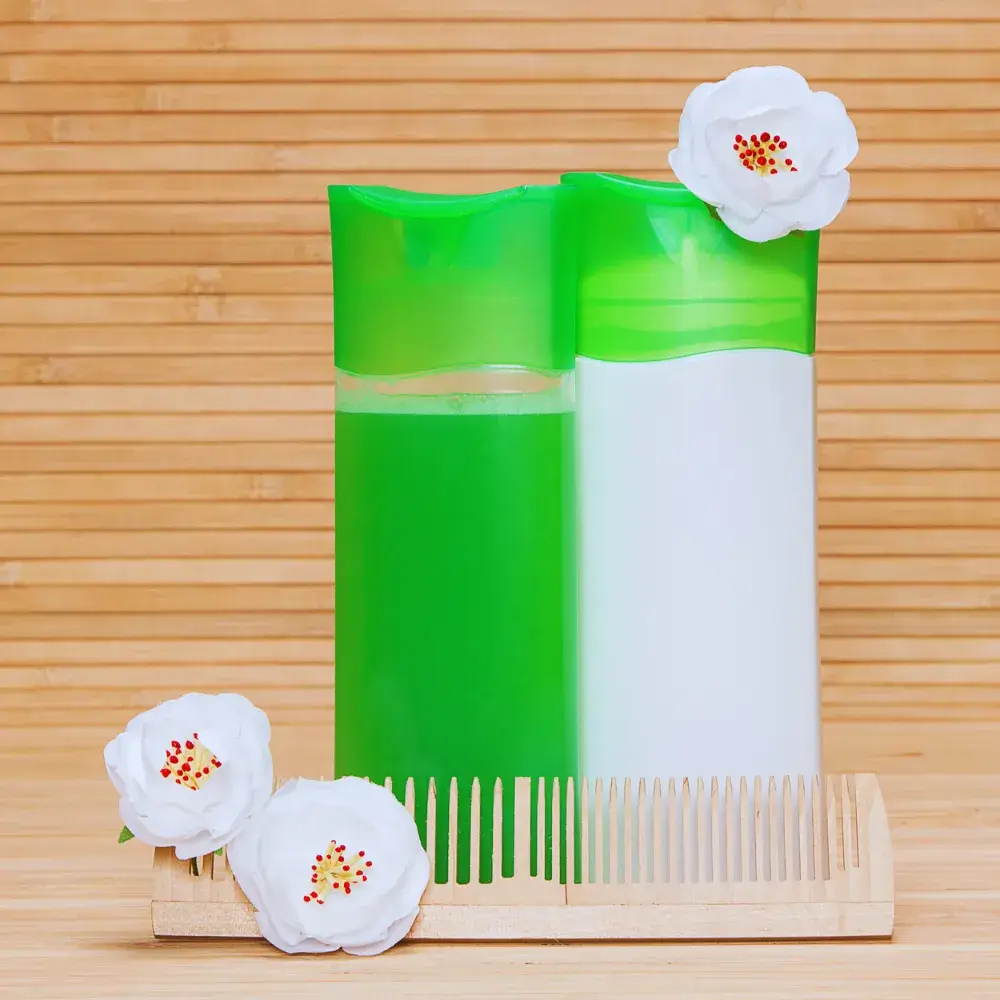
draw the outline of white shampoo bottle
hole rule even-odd
[[[798,233],[760,245],[730,232],[706,205],[681,186],[605,175],[573,174],[562,179],[577,188],[581,217],[577,375],[580,596],[580,768],[589,777],[740,776],[813,776],[821,771],[816,561],[814,348],[818,232]]]

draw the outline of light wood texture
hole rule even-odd
[[[116,795],[103,772],[101,749],[109,734],[90,729],[34,728],[0,733],[0,995],[11,1000],[134,1000],[150,996],[226,1000],[254,996],[286,995],[309,1000],[339,995],[352,1000],[398,996],[431,1000],[563,997],[703,1000],[720,997],[789,1000],[820,996],[834,1000],[994,1000],[1000,975],[1000,780],[996,774],[887,774],[880,777],[893,840],[897,917],[892,942],[730,943],[472,944],[405,943],[375,960],[334,955],[289,959],[261,940],[154,941],[150,927],[151,849],[135,841],[117,845]],[[284,774],[319,774],[330,757],[330,728],[277,725],[273,734],[277,768]],[[962,740],[957,730],[947,757],[934,742],[908,742],[909,766],[967,767],[976,734]],[[875,759],[890,759],[900,750],[896,735],[885,724],[866,728],[865,752]],[[35,706],[41,707],[46,693],[37,689]]]
[[[595,831],[608,830],[607,851],[582,852],[579,879],[572,866],[560,877],[558,832],[546,850],[546,813],[551,812],[554,831],[560,831],[558,782],[548,796],[544,779],[519,778],[505,791],[498,780],[494,790],[493,872],[501,870],[502,795],[514,793],[514,868],[510,878],[458,880],[459,795],[455,778],[448,784],[447,830],[435,828],[437,793],[433,779],[428,786],[425,843],[432,863],[430,882],[422,898],[420,915],[409,935],[412,940],[538,940],[793,939],[886,937],[892,934],[894,887],[891,839],[881,792],[874,774],[811,777],[807,796],[805,778],[799,777],[797,798],[787,775],[779,785],[770,777],[765,796],[751,803],[741,778],[739,802],[732,796],[720,803],[717,778],[708,786],[699,778],[694,795],[686,778],[677,804],[675,781],[668,782],[667,813],[676,814],[683,836],[672,823],[666,836],[633,848],[633,825],[641,831],[648,820],[644,793],[633,799],[631,779],[610,781],[607,796],[587,794],[591,782],[582,780],[580,804],[571,778],[566,784],[565,811]],[[181,863],[169,848],[155,850],[152,928],[157,937],[255,937],[252,907],[218,854]],[[758,860],[767,850],[769,863],[739,868],[739,859],[747,854],[748,828],[722,845],[722,830],[736,831],[735,817],[749,808],[767,820],[756,833]],[[444,837],[448,870],[435,880],[433,862]],[[683,877],[654,878],[654,872],[670,871],[677,856]],[[536,805],[535,859],[531,858],[531,812]],[[472,856],[479,856],[478,827],[467,842]],[[658,798],[653,824],[662,823],[663,801]],[[482,792],[476,779],[474,802]]]
[[[590,167],[664,178],[682,101],[696,83],[753,63],[784,61],[845,99],[862,138],[850,205],[823,236],[818,338],[820,585],[826,767],[838,770],[902,770],[949,757],[956,732],[978,747],[955,766],[978,771],[1000,750],[1000,280],[1000,10],[994,0],[682,0],[585,0],[169,0],[0,0],[0,686],[0,728],[15,733],[28,722],[21,685],[47,692],[29,722],[105,733],[151,700],[198,687],[245,690],[280,722],[328,723],[332,707],[334,499],[331,280],[325,185],[350,178],[432,190],[479,191]],[[868,726],[879,721],[893,737],[871,757]]]

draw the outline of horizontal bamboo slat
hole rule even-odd
[[[605,169],[665,179],[681,106],[692,86],[742,65],[785,62],[846,100],[862,139],[848,208],[822,236],[817,364],[820,622],[827,752],[835,765],[911,768],[905,741],[936,720],[944,760],[961,724],[981,751],[1000,716],[995,691],[1000,599],[1000,291],[1000,10],[994,0],[800,0],[683,0],[665,7],[660,0],[446,0],[307,3],[297,0],[0,0],[0,684],[13,698],[2,719],[19,733],[33,691],[79,692],[82,725],[117,726],[146,695],[169,696],[197,686],[199,664],[209,689],[252,687],[282,719],[329,718],[335,623],[332,313],[326,184],[358,180],[455,193],[554,181],[562,169]],[[893,749],[879,750],[866,728],[877,717]],[[38,723],[69,718],[60,694]]]
[[[365,21],[396,23],[396,27],[414,22],[451,20],[496,21],[647,21],[756,20],[760,19],[910,21],[1000,20],[992,0],[957,0],[943,7],[935,0],[914,0],[902,9],[895,0],[800,0],[792,9],[775,4],[774,0],[679,0],[671,6],[668,18],[658,0],[626,0],[611,9],[601,0],[551,0],[543,10],[531,0],[430,0],[417,6],[408,0],[369,0],[364,9]],[[165,5],[157,0],[93,0],[83,9],[70,0],[0,0],[0,20],[47,22],[175,22],[208,23],[239,21],[280,21],[337,22],[358,20],[358,9],[352,5],[330,4],[319,11],[310,3],[290,3],[285,0],[173,0]]]
[[[994,51],[1000,44],[1000,22],[980,19],[974,26],[957,21],[932,17],[924,19],[911,10],[911,19],[898,20],[900,9],[888,2],[882,9],[883,16],[877,20],[824,19],[821,30],[807,17],[777,16],[770,10],[760,19],[709,18],[710,7],[700,20],[661,19],[628,20],[618,7],[602,20],[578,20],[566,17],[528,21],[530,12],[483,24],[477,8],[475,18],[399,21],[368,19],[335,20],[339,8],[331,3],[323,13],[332,19],[317,20],[315,9],[303,11],[290,4],[283,4],[280,17],[258,22],[247,13],[227,20],[217,16],[204,20],[207,4],[177,8],[177,20],[152,22],[148,16],[127,20],[84,22],[68,5],[56,16],[20,19],[3,25],[8,52],[25,54],[47,52],[143,52],[147,53],[248,52],[439,52],[470,51],[533,52],[560,51],[751,52],[760,48],[781,51],[842,52],[947,52]]]

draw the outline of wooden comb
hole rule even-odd
[[[458,879],[459,788],[454,779],[449,783],[447,809],[439,809],[435,782],[428,783],[425,837],[433,873],[409,938],[420,940],[642,940],[793,939],[890,937],[894,920],[893,860],[888,822],[877,778],[869,773],[822,778],[655,779],[564,782],[522,778],[513,782],[513,876],[501,875],[505,788],[498,780],[493,789],[493,821],[489,847],[493,877],[480,881],[480,820],[483,790],[475,780],[460,811],[469,846],[468,881]],[[155,850],[152,916],[154,934],[161,937],[260,937],[252,909],[229,870],[224,855],[209,855],[196,865],[177,860],[170,848]],[[412,779],[405,784],[404,803],[413,815],[416,790]],[[446,872],[434,872],[435,859],[446,857]],[[447,829],[437,830],[438,815],[447,815]]]

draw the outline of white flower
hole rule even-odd
[[[124,732],[107,744],[104,753],[108,774],[120,796],[119,809],[122,820],[135,837],[154,846],[175,847],[176,856],[182,860],[205,855],[228,843],[253,813],[263,807],[273,791],[273,768],[269,745],[270,727],[266,714],[241,695],[191,693],[162,704],[133,718]]]
[[[720,82],[699,84],[689,96],[680,118],[677,147],[669,153],[669,164],[680,181],[698,197],[716,207],[723,222],[738,235],[755,242],[769,241],[797,229],[814,230],[826,226],[839,214],[850,194],[850,178],[846,168],[859,152],[856,130],[840,99],[828,92],[812,92],[802,75],[787,67],[745,67]]]
[[[256,910],[259,929],[271,944],[288,953],[344,951],[356,955],[375,955],[393,946],[407,934],[417,916],[419,902],[429,879],[429,862],[412,818],[389,790],[359,778],[347,777],[332,781],[296,779],[281,787],[227,849],[230,865],[236,879]]]

